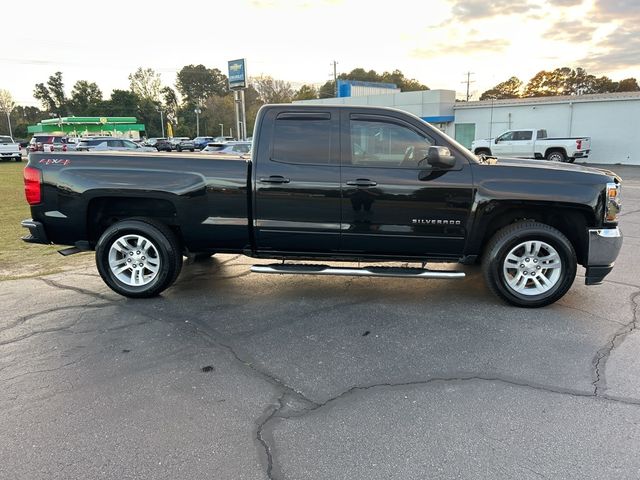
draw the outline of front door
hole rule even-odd
[[[255,193],[253,206],[254,212],[257,249],[262,252],[314,253],[313,252],[329,253],[339,251],[340,235],[340,215],[339,116],[335,109],[297,111],[293,105],[289,111],[273,109],[267,112],[263,121],[258,146],[254,176]]]
[[[341,174],[342,180],[342,236],[341,251],[345,253],[398,258],[415,257],[455,257],[463,253],[467,223],[472,201],[472,180],[468,161],[461,155],[456,160],[456,166],[449,169],[434,169],[424,162],[429,146],[436,145],[436,138],[418,127],[393,116],[344,113],[342,120],[343,145]]]
[[[515,157],[529,158],[533,158],[533,130],[523,130],[519,131],[513,131],[512,150],[512,155]]]
[[[492,155],[502,157],[508,157],[512,156],[513,152],[513,131],[509,131],[502,134],[495,139],[491,147],[491,151]]]

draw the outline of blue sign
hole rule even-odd
[[[246,88],[247,84],[246,80],[246,74],[245,59],[239,59],[237,60],[233,60],[228,62],[228,80],[230,89],[239,89]]]

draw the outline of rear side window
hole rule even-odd
[[[537,138],[540,139],[547,138],[547,131],[543,129],[537,131]]]
[[[309,164],[331,164],[331,120],[330,114],[319,114],[309,116],[290,114],[280,114],[276,120],[274,126],[272,160],[286,163]]]
[[[524,141],[531,140],[532,138],[532,131],[515,131],[513,136],[513,140],[516,141]]]

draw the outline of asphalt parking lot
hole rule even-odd
[[[585,287],[581,269],[572,289],[559,303],[543,309],[527,310],[506,306],[488,292],[477,267],[466,267],[467,279],[458,281],[257,275],[248,272],[253,260],[240,256],[217,256],[209,261],[186,265],[176,285],[154,300],[131,300],[115,295],[101,282],[89,254],[77,269],[60,274],[0,283],[0,433],[0,478],[27,479],[109,478],[198,479],[540,479],[640,478],[640,332],[637,327],[640,298],[640,168],[614,167],[623,176],[623,249],[615,269],[602,286]]]

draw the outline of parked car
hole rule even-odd
[[[4,160],[8,160],[12,159],[16,161],[21,161],[21,151],[20,144],[14,141],[12,137],[8,136],[0,135],[0,159]]]
[[[142,151],[151,152],[156,151],[156,149],[152,147],[144,147],[128,139],[102,138],[95,139],[84,139],[80,141],[75,151],[133,151],[144,152]]]
[[[43,151],[47,152],[60,151],[67,151],[68,147],[68,139],[66,136],[47,134],[36,134],[31,138],[29,145],[29,152]]]
[[[583,277],[587,285],[599,284],[611,272],[623,242],[618,226],[621,178],[608,170],[532,160],[482,159],[416,116],[395,109],[346,105],[266,105],[260,109],[255,125],[256,139],[251,160],[213,157],[204,162],[195,155],[156,156],[151,162],[144,156],[118,157],[60,153],[32,154],[24,171],[25,193],[33,217],[22,223],[31,233],[23,238],[26,242],[75,246],[64,253],[95,249],[98,273],[112,290],[127,297],[152,297],[170,286],[179,275],[184,254],[238,253],[259,258],[278,258],[278,263],[253,265],[250,270],[258,273],[464,279],[465,271],[399,268],[317,265],[323,259],[338,261],[458,262],[464,264],[481,262],[486,284],[499,298],[520,307],[541,307],[559,300],[575,281],[578,264],[585,266]],[[308,259],[317,264],[279,263],[287,259]],[[61,215],[48,216],[53,209]]]
[[[188,140],[184,140],[181,142],[176,146],[176,150],[179,152],[186,150],[188,150],[192,152],[196,149],[195,148],[194,140],[186,139]]]
[[[176,150],[179,144],[184,141],[191,140],[187,137],[172,137],[168,139],[171,144],[173,149]]]
[[[509,130],[500,134],[495,138],[472,141],[471,150],[477,155],[481,154],[502,157],[508,157],[546,159],[551,161],[568,162],[573,163],[576,158],[587,158],[590,152],[591,137],[560,137],[548,138],[546,129],[521,129],[517,130]]]
[[[213,141],[215,137],[208,136],[205,136],[201,137],[197,137],[193,139],[195,149],[200,150],[204,149],[208,143]]]
[[[153,147],[155,147],[157,142],[160,141],[164,141],[168,139],[164,137],[151,137],[153,138],[149,138],[143,142],[144,146]]]
[[[251,149],[251,142],[234,142],[218,143],[208,143],[206,147],[201,151],[208,153],[213,153],[221,155],[240,155],[249,153]]]
[[[167,139],[159,139],[155,142],[154,146],[157,151],[163,151],[170,152],[173,150],[173,146],[171,142]]]
[[[235,138],[231,136],[219,136],[213,138],[212,142],[217,143],[223,143],[228,142],[235,141]]]

